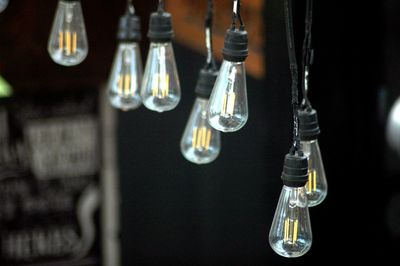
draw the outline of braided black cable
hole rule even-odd
[[[305,33],[302,50],[302,90],[303,98],[301,106],[303,109],[307,109],[311,110],[312,108],[311,104],[308,98],[309,71],[311,66],[313,62],[313,51],[311,43],[312,37],[311,31],[312,27],[313,7],[313,0],[307,0],[306,3],[305,29]]]
[[[289,153],[293,154],[301,149],[300,144],[299,132],[298,111],[298,69],[296,57],[293,28],[292,0],[285,0],[284,3],[285,17],[285,21],[287,41],[289,61],[290,65],[291,77],[291,92],[292,100],[291,100],[293,115],[293,143]]]

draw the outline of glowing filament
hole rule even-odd
[[[72,54],[75,54],[77,49],[77,34],[75,31],[72,36]]]
[[[317,178],[316,170],[314,169],[309,169],[308,186],[307,185],[308,192],[315,192],[317,189],[317,185],[316,176]]]
[[[313,167],[313,164],[311,159],[309,159],[308,162],[308,182],[306,186],[307,192],[311,193],[316,191],[317,189],[317,175],[316,171]]]
[[[236,94],[232,91],[225,94],[224,93],[223,99],[223,103],[221,113],[223,115],[233,116],[235,103],[236,98]]]
[[[59,49],[66,52],[64,53],[67,55],[75,54],[77,51],[77,33],[75,32],[71,33],[70,31],[64,31],[66,32],[60,31],[59,34]]]
[[[286,218],[284,224],[284,242],[288,242],[293,244],[297,241],[298,235],[298,219],[294,219]]]
[[[120,95],[127,95],[131,94],[131,92],[132,78],[130,74],[126,74],[122,75],[119,75],[118,82],[118,91]],[[134,92],[133,90],[132,95]]]
[[[209,148],[210,143],[211,139],[211,129],[204,127],[199,128],[195,127],[193,130],[192,143],[192,147],[196,149],[201,149],[208,150]]]
[[[152,96],[155,97],[162,99],[168,97],[169,93],[169,75],[167,74],[155,74],[152,81]]]

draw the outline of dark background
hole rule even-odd
[[[282,0],[266,0],[263,12],[265,17],[265,48],[267,72],[264,80],[256,80],[248,76],[249,121],[239,132],[222,135],[222,149],[219,158],[210,165],[199,166],[189,163],[180,155],[179,142],[195,98],[194,89],[198,72],[204,61],[204,56],[177,44],[174,46],[183,93],[182,101],[175,110],[161,114],[151,112],[144,108],[129,112],[118,112],[118,152],[121,189],[121,241],[123,265],[315,265],[325,261],[342,262],[344,257],[354,261],[363,258],[395,259],[400,246],[400,233],[395,225],[400,226],[400,202],[396,202],[400,192],[400,179],[399,158],[386,145],[384,134],[385,120],[391,105],[400,93],[400,33],[399,20],[400,2],[395,0],[373,1],[314,1],[313,45],[315,50],[315,61],[311,71],[310,97],[314,107],[318,112],[322,133],[319,140],[329,185],[328,196],[323,204],[310,210],[313,232],[313,246],[305,256],[297,259],[280,258],[268,245],[268,234],[281,188],[280,176],[284,156],[290,147],[291,137],[290,79],[287,53]],[[11,1],[10,6],[0,17],[0,72],[13,86],[17,96],[29,94],[34,97],[38,91],[77,90],[88,88],[101,88],[107,78],[115,47],[115,35],[118,18],[124,11],[125,1],[95,0],[82,1],[90,46],[89,57],[77,68],[66,68],[53,64],[46,51],[48,35],[57,1]],[[304,0],[296,0],[295,19],[296,40],[299,48],[302,41],[304,26]],[[156,1],[133,1],[142,19],[144,37],[147,30],[148,14],[156,8]],[[141,44],[145,62],[148,43],[145,37]]]

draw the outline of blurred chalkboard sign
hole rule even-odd
[[[9,266],[102,265],[101,261],[100,188],[100,166],[101,155],[100,134],[101,130],[98,91],[85,90],[81,93],[62,93],[41,95],[37,94],[32,97],[18,97],[9,99],[0,105],[0,265]]]

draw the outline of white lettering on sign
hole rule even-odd
[[[98,126],[96,118],[91,115],[82,115],[77,117],[40,119],[29,121],[24,128],[24,134],[30,153],[30,162],[32,171],[38,179],[62,178],[69,177],[76,177],[95,174],[98,170],[98,157],[99,145]]]
[[[50,256],[62,256],[72,254],[78,245],[79,247],[79,239],[76,230],[68,226],[64,226],[62,227],[57,227],[46,229],[40,228],[29,230],[25,230],[14,232],[8,232],[2,236],[1,243],[2,253],[8,260],[23,261]]]

